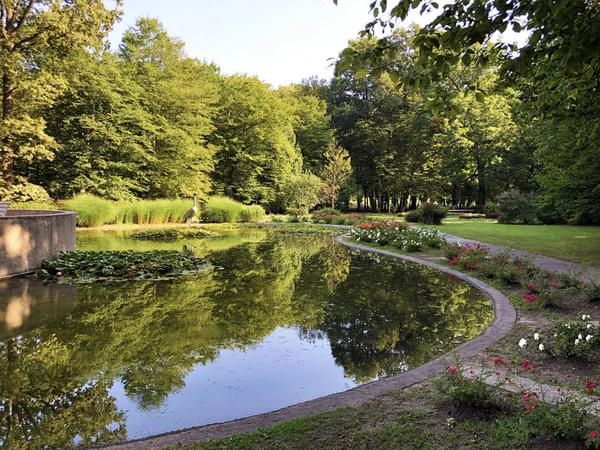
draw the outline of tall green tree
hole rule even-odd
[[[125,32],[119,53],[123,69],[143,91],[140,101],[143,109],[150,117],[151,125],[147,127],[150,159],[140,169],[148,174],[145,189],[149,197],[163,197],[188,196],[197,191],[200,198],[205,198],[211,188],[210,178],[213,168],[213,158],[216,148],[207,141],[214,129],[212,120],[219,97],[218,84],[220,76],[216,67],[185,56],[184,43],[170,36],[158,20],[150,18],[139,18],[134,26]]]
[[[335,202],[338,198],[341,189],[349,179],[352,173],[352,167],[349,153],[335,140],[325,154],[326,164],[323,170],[323,194],[324,198],[331,202],[331,209],[335,208]]]
[[[72,1],[68,0],[25,0],[1,2],[0,7],[0,69],[2,73],[2,120],[0,124],[0,180],[6,190],[11,188],[16,175],[27,174],[27,164],[34,159],[52,159],[55,142],[45,131],[45,121],[40,117],[39,110],[50,106],[64,86],[59,64],[74,52],[102,46],[105,37],[120,13],[121,0],[117,0],[115,9],[107,8],[101,0]]]
[[[277,194],[292,177],[301,173],[302,163],[300,151],[296,146],[292,118],[293,109],[275,91],[256,77],[234,75],[221,79],[221,96],[218,113],[215,119],[216,130],[211,141],[220,149],[217,153],[213,181],[215,190],[245,203],[259,203],[271,206],[276,200]]]
[[[324,155],[332,141],[334,132],[330,125],[331,118],[327,113],[327,104],[324,100],[314,95],[311,91],[307,90],[301,85],[293,85],[279,88],[280,95],[292,107],[292,124],[296,140],[296,144],[299,148],[303,159],[303,169],[317,175],[321,175],[325,159]]]

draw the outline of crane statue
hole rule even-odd
[[[194,203],[192,207],[184,214],[182,222],[184,223],[188,221],[189,219],[188,230],[190,229],[192,220],[198,212],[197,201],[197,194],[195,191],[193,197],[194,199]]]

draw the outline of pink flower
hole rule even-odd
[[[454,375],[457,369],[455,368],[457,367],[451,367],[448,369],[451,374]]]
[[[592,439],[596,439],[598,437],[598,433],[594,431],[593,430],[590,434],[590,438]]]
[[[529,411],[527,412],[531,411],[531,407],[530,405],[526,405],[525,407],[526,411]]]
[[[537,287],[533,284],[529,283],[527,286],[528,289],[532,291],[536,291]]]
[[[524,394],[523,401],[525,402],[529,402],[530,398],[530,396],[526,394],[525,396]]]

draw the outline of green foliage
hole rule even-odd
[[[242,210],[239,217],[241,222],[257,222],[264,218],[265,214],[265,211],[263,207],[259,205],[246,205]]]
[[[341,212],[335,209],[329,208],[323,208],[318,210],[311,213],[313,221],[317,223],[322,220],[324,220],[325,216],[340,216]]]
[[[28,202],[47,203],[51,203],[51,199],[46,191],[43,187],[30,183],[23,177],[15,177],[14,184],[9,188],[2,187],[2,183],[0,180],[0,201],[4,201],[19,202],[23,203]]]
[[[60,209],[58,205],[52,202],[11,202],[10,209],[23,210],[56,210]]]
[[[308,173],[304,173],[290,177],[284,184],[278,199],[278,204],[289,214],[296,216],[307,216],[309,211],[319,202],[321,189],[323,185],[322,181],[315,175]]]
[[[598,340],[596,326],[592,324],[589,315],[582,314],[575,321],[561,320],[554,322],[547,338],[542,340],[546,351],[555,356],[568,357],[583,357],[592,353],[596,347]]]
[[[497,402],[493,388],[478,377],[474,377],[468,378],[464,376],[462,367],[458,363],[455,367],[447,366],[445,372],[437,381],[437,388],[442,397],[450,401],[457,407],[488,408],[494,406]]]
[[[279,210],[276,199],[282,188],[296,175],[300,174],[302,162],[300,151],[294,145],[294,135],[292,122],[291,107],[266,84],[255,77],[235,75],[220,78],[221,95],[215,120],[216,129],[209,141],[220,148],[215,156],[215,166],[213,181],[216,192],[246,203],[258,203]]]
[[[447,216],[448,212],[447,208],[441,206],[437,204],[427,202],[422,205],[421,214],[421,218],[420,222],[431,225],[437,225],[441,224],[443,218]]]
[[[71,199],[65,202],[65,209],[76,212],[77,225],[81,227],[93,227],[111,223],[115,217],[115,208],[111,202],[89,194],[76,195]]]
[[[404,218],[406,222],[416,223],[420,221],[422,216],[422,209],[418,208],[417,209],[409,211],[404,217]]]
[[[523,409],[519,416],[527,425],[532,433],[543,435],[548,435],[565,439],[571,439],[583,441],[589,436],[590,415],[587,409],[589,406],[580,400],[571,399],[567,401],[558,403],[554,405],[538,402],[536,396],[535,400],[531,400],[526,403],[531,403],[536,406],[534,408],[531,404],[528,410]]]
[[[414,222],[423,223],[431,225],[440,225],[442,221],[448,214],[448,209],[437,204],[426,202],[415,210],[410,211],[404,216],[405,222]]]
[[[163,229],[139,231],[128,236],[129,238],[139,240],[147,240],[170,241],[185,239],[197,239],[215,236],[218,234],[199,228],[191,228],[189,229]]]
[[[537,209],[531,196],[515,191],[509,191],[502,194],[498,197],[500,215],[498,218],[498,223],[509,224],[524,224],[529,225],[538,223],[537,218]]]
[[[238,220],[244,208],[244,205],[232,199],[221,196],[211,196],[204,205],[202,211],[202,220],[206,222],[217,223],[230,223]]]
[[[349,179],[352,173],[352,167],[350,157],[347,150],[340,146],[338,142],[334,141],[324,155],[326,162],[322,172],[323,188],[323,198],[331,202],[331,209],[335,208],[335,202],[338,198],[340,189],[344,186]]]
[[[114,251],[100,252],[78,251],[59,254],[59,258],[54,260],[43,260],[35,274],[37,278],[68,283],[87,283],[101,281],[151,280],[194,274],[207,269],[208,265],[205,260],[180,252],[163,250],[165,251],[134,252],[130,251]]]

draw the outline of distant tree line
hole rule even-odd
[[[125,32],[118,50],[110,51],[105,37],[120,11],[107,9],[100,1],[58,2],[51,9],[41,0],[0,7],[3,17],[0,61],[3,72],[3,110],[0,139],[0,197],[7,199],[64,199],[84,191],[114,200],[186,197],[197,191],[201,200],[212,194],[223,194],[247,204],[258,203],[273,211],[307,208],[319,200],[325,205],[375,211],[406,211],[427,200],[458,207],[482,207],[503,193],[517,191],[529,198],[544,222],[587,224],[600,223],[600,118],[595,61],[573,73],[559,66],[561,78],[554,77],[552,58],[536,60],[535,66],[519,72],[519,64],[508,65],[498,48],[488,42],[470,42],[469,51],[457,55],[452,45],[440,44],[427,28],[396,29],[383,41],[366,32],[343,51],[332,80],[308,79],[299,84],[274,88],[255,77],[221,74],[219,67],[186,56],[183,42],[170,36],[157,19],[141,18]],[[345,182],[342,186],[331,171],[336,159],[352,166],[343,170]],[[349,156],[336,154],[336,148],[346,149]],[[591,77],[587,85],[581,82],[582,75]]]

